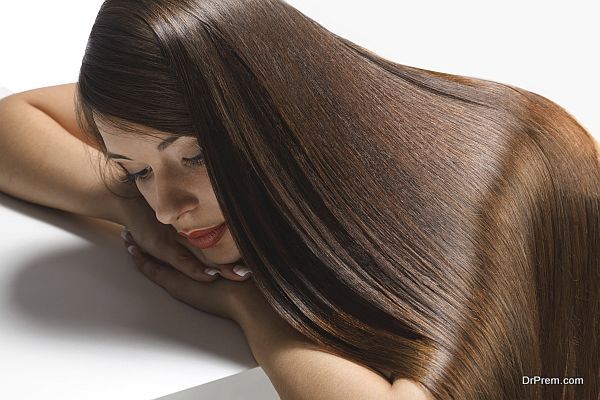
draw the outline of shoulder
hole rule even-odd
[[[392,384],[392,393],[394,399],[403,400],[403,399],[410,400],[433,400],[433,397],[430,396],[428,392],[423,386],[412,380],[403,378],[397,378],[392,372],[385,370],[376,370],[388,379],[388,381]]]
[[[394,380],[392,386],[392,394],[394,399],[403,400],[434,400],[433,398],[425,388],[419,384],[411,380],[402,378],[397,378],[399,379]]]

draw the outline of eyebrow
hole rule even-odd
[[[171,144],[180,138],[182,137],[180,136],[172,136],[163,140],[157,147],[158,151],[162,151],[165,149]],[[108,152],[107,154],[107,158],[110,159],[123,159],[132,160],[132,159],[126,156],[118,154]]]

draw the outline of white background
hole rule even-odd
[[[476,77],[512,84],[548,97],[565,108],[596,137],[600,139],[600,114],[597,110],[598,101],[593,96],[600,91],[600,59],[596,50],[600,34],[595,1],[506,1],[500,2],[452,1],[431,1],[409,2],[386,0],[353,1],[343,0],[289,0],[291,4],[330,30],[399,63],[449,73]],[[76,81],[88,36],[101,1],[95,0],[32,0],[10,1],[0,1],[0,85],[16,92],[38,87]]]

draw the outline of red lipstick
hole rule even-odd
[[[189,240],[189,243],[196,247],[203,249],[211,247],[217,244],[224,234],[227,228],[226,223],[223,223],[219,225],[214,227],[202,229],[197,229],[192,231],[188,233],[182,232],[177,233]]]

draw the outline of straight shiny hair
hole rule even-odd
[[[600,299],[600,168],[594,139],[566,110],[544,97],[512,85],[407,66],[390,61],[333,33],[281,0],[108,0],[103,3],[91,31],[79,74],[76,102],[80,127],[106,152],[94,118],[112,122],[126,134],[140,135],[133,123],[175,135],[194,136],[203,150],[212,186],[244,263],[252,269],[256,284],[275,311],[293,327],[327,351],[370,368],[392,371],[397,377],[416,381],[436,399],[520,399],[568,400],[596,399],[599,392],[600,353],[598,343]],[[583,377],[583,385],[524,384],[524,377]]]

